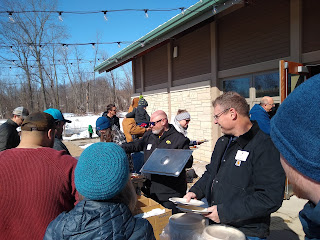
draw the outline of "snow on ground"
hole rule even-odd
[[[63,113],[65,119],[72,121],[71,123],[66,123],[64,133],[63,139],[69,141],[67,140],[72,140],[85,138],[89,138],[88,127],[90,125],[92,125],[93,129],[93,137],[98,137],[95,132],[96,132],[96,121],[101,115],[102,117],[102,113],[98,115],[95,115],[91,113],[87,113],[86,115],[79,115],[72,113]],[[116,115],[118,115],[120,123],[121,131],[122,129],[122,122],[123,118],[126,114],[126,112],[120,112]],[[4,123],[7,119],[0,119],[0,124]],[[20,131],[19,127],[17,130]]]

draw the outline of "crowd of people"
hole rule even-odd
[[[128,174],[134,170],[134,165],[130,159],[131,153],[143,151],[145,163],[155,149],[188,149],[198,141],[189,141],[187,130],[191,117],[187,110],[180,109],[170,125],[166,112],[158,109],[149,116],[146,110],[148,104],[144,97],[132,99],[128,113],[122,123],[124,134],[120,129],[119,119],[116,115],[117,110],[115,104],[109,104],[105,113],[96,120],[96,131],[101,141],[93,144],[84,150],[78,160],[72,157],[62,141],[63,127],[67,121],[60,110],[51,108],[41,112],[30,113],[23,106],[13,110],[11,119],[0,126],[0,210],[1,214],[0,229],[0,239],[156,239],[149,221],[133,217],[137,198]],[[183,197],[187,200],[207,198],[209,214],[204,215],[211,224],[225,224],[241,230],[251,240],[266,239],[270,231],[270,215],[281,207],[283,199],[286,174],[297,196],[309,200],[299,215],[307,239],[320,239],[320,164],[319,160],[320,148],[320,132],[317,119],[319,94],[313,89],[320,89],[320,75],[316,75],[299,86],[286,98],[270,121],[268,114],[275,106],[272,98],[266,96],[250,110],[245,98],[235,92],[227,92],[213,100],[214,123],[220,127],[223,134],[216,142],[210,162],[201,178],[187,191],[186,168],[192,167],[193,157],[189,158],[179,176],[175,177],[156,174],[151,174],[145,183],[144,194],[170,209],[173,214],[180,212],[168,198],[175,197]],[[92,126],[88,128],[92,138],[93,130]],[[16,129],[21,126],[20,136]]]

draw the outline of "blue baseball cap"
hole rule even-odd
[[[96,121],[96,129],[98,130],[102,130],[107,129],[111,127],[110,121],[105,117],[99,117]]]
[[[62,121],[66,122],[71,123],[71,121],[64,118],[64,117],[60,110],[52,108],[50,108],[44,111],[44,112],[49,114],[52,115],[55,120]]]

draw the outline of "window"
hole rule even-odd
[[[223,81],[223,92],[232,91],[234,91],[246,98],[249,98],[250,79],[251,78],[239,78],[237,79],[227,80]]]
[[[279,73],[278,72],[274,73],[270,73],[258,75],[253,76],[254,86],[256,90],[256,98],[259,98],[265,96],[271,96],[271,97],[275,96],[279,96]]]

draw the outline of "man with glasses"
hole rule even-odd
[[[122,144],[122,146],[127,153],[144,151],[144,161],[145,163],[152,153],[156,148],[165,149],[189,149],[189,139],[185,137],[175,129],[173,125],[169,124],[166,113],[162,110],[158,110],[151,115],[150,124],[151,131],[147,131],[142,138],[136,141]],[[176,177],[152,174],[151,178],[150,197],[167,208],[172,209],[173,213],[178,212],[174,204],[168,200],[171,197],[183,197],[185,194],[187,189],[186,172],[182,171],[180,175]],[[184,168],[192,168],[193,160],[192,155]]]
[[[60,110],[52,108],[50,108],[44,111],[44,112],[49,114],[55,119],[56,123],[55,138],[53,148],[59,151],[64,150],[68,153],[67,154],[71,155],[68,149],[62,141],[62,134],[64,129],[64,125],[67,123],[71,123],[71,121],[64,118],[64,117]]]
[[[13,115],[11,119],[9,119],[4,123],[0,126],[0,151],[5,151],[3,150],[14,148],[18,146],[20,142],[20,137],[16,129],[20,126],[21,126],[23,122],[25,117],[26,117],[30,114],[29,113],[27,109],[23,107],[18,107],[13,110],[12,115]]]
[[[229,225],[239,229],[246,235],[248,239],[265,239],[269,234],[270,218],[270,214],[278,209],[282,204],[284,192],[285,175],[280,163],[280,155],[269,136],[262,132],[255,121],[251,122],[249,118],[249,107],[245,99],[237,93],[233,92],[227,92],[220,96],[213,102],[214,112],[214,122],[221,127],[221,131],[225,134],[217,140],[211,159],[210,164],[206,166],[206,171],[185,196],[188,202],[193,198],[201,199],[205,197],[208,202],[210,213],[205,216],[215,223],[220,223]]]
[[[101,115],[104,117],[108,118],[111,124],[111,128],[114,125],[116,125],[120,131],[120,126],[119,119],[116,115],[117,110],[115,104],[109,104],[107,107],[107,111],[106,111]]]
[[[270,117],[268,113],[272,111],[273,107],[276,107],[272,98],[268,96],[266,96],[261,99],[260,104],[255,104],[249,113],[251,115],[250,120],[256,120],[261,130],[267,134],[270,135]]]

